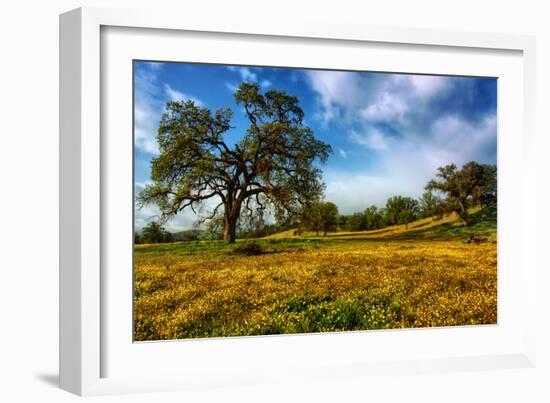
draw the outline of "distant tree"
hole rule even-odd
[[[386,216],[386,211],[385,207],[377,209],[380,216],[381,222],[380,228],[383,228],[389,225]]]
[[[437,196],[430,190],[426,190],[423,194],[418,203],[419,205],[419,217],[424,218],[440,215],[443,213],[442,206],[442,202],[441,198]]]
[[[222,240],[223,238],[223,233],[219,231],[213,230],[204,230],[206,231],[202,231],[199,235],[199,240],[209,241],[214,240]]]
[[[347,229],[350,231],[361,231],[365,230],[365,217],[363,213],[355,213],[348,217],[347,222]]]
[[[228,108],[212,111],[197,105],[192,101],[171,101],[166,104],[166,111],[162,116],[157,136],[160,153],[151,163],[151,185],[147,185],[138,198],[139,205],[156,204],[165,220],[188,208],[194,211],[206,200],[213,198],[220,201],[211,213],[214,218],[222,208],[224,243],[235,243],[238,220],[243,208],[258,212],[270,207],[280,215],[285,211],[296,211],[307,201],[319,196],[324,188],[318,162],[325,162],[331,152],[331,147],[316,138],[310,128],[303,124],[304,113],[299,104],[298,98],[279,90],[271,90],[261,93],[259,83],[241,83],[235,94],[235,102],[244,112],[249,124],[240,141],[233,147],[223,138],[231,128],[232,111]]]
[[[338,225],[338,208],[334,203],[330,202],[321,202],[319,205],[321,221],[321,227],[326,237],[328,231],[333,232],[337,231]]]
[[[376,206],[372,205],[366,209],[363,214],[364,216],[364,224],[366,230],[372,230],[382,228],[384,225],[383,218],[379,210]]]
[[[143,228],[141,238],[143,243],[155,243],[172,242],[172,234],[168,232],[158,223],[154,221],[152,221]]]
[[[399,224],[405,224],[406,229],[408,229],[408,224],[418,218],[418,204],[417,200],[409,197],[405,197],[405,206],[401,213],[399,217]]]
[[[134,244],[138,244],[142,243],[142,241],[141,237],[138,232],[134,232]]]
[[[316,233],[319,237],[319,232],[322,228],[322,224],[321,207],[320,209],[321,202],[317,201],[313,202],[309,202],[305,203],[302,209],[300,217],[300,226],[304,229],[317,232]]]
[[[338,227],[341,229],[346,229],[347,227],[347,221],[349,217],[350,216],[344,215],[340,215],[338,218]]]
[[[184,242],[197,241],[201,238],[200,237],[202,231],[197,229],[193,229],[184,231],[178,233],[173,236],[174,240],[182,241]]]
[[[388,199],[386,205],[386,218],[389,225],[405,224],[406,228],[408,228],[408,224],[416,219],[418,214],[418,203],[414,198],[399,196],[393,196]]]
[[[471,223],[471,217],[469,212],[469,208],[478,205],[483,207],[496,202],[497,198],[497,184],[496,180],[497,172],[496,166],[492,165],[482,164],[473,161],[464,165],[459,171],[454,163],[438,168],[437,179],[429,181],[426,186],[426,190],[433,190],[441,192],[445,195],[444,206],[447,211],[455,211],[466,225]]]
[[[388,225],[398,225],[399,215],[403,205],[402,200],[403,198],[400,196],[394,196],[387,199],[385,210],[386,215],[385,217]]]
[[[338,208],[334,203],[317,201],[319,202],[309,203],[303,209],[301,220],[302,226],[309,230],[316,232],[318,237],[320,231],[323,231],[325,236],[330,231],[337,231],[338,223]]]

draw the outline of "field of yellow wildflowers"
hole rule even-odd
[[[211,241],[136,246],[134,299],[135,325],[134,337],[136,341],[191,338],[381,329],[486,324],[494,324],[497,320],[497,260],[496,223],[483,223],[467,229],[452,223],[442,225],[410,231],[393,231],[389,233],[338,233],[328,237],[290,237],[254,241],[262,250],[261,255],[251,256],[235,252],[235,248],[252,241],[242,241],[233,246]],[[488,236],[488,241],[480,244],[468,244],[463,241],[471,234]]]

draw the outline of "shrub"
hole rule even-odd
[[[232,251],[237,254],[242,254],[248,256],[253,256],[260,255],[265,252],[264,251],[260,245],[256,243],[247,243],[237,247]]]

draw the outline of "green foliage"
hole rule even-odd
[[[338,220],[338,228],[341,229],[347,229],[347,222],[349,218],[349,216],[345,215],[339,215]]]
[[[320,202],[316,201],[305,203],[302,209],[300,216],[300,222],[301,230],[306,230],[315,231],[318,236],[321,229],[321,217]]]
[[[147,186],[138,197],[139,206],[156,203],[165,219],[171,217],[188,208],[193,210],[200,209],[206,199],[216,198],[219,202],[204,220],[221,218],[223,222],[224,241],[230,243],[235,241],[238,220],[242,213],[253,215],[261,214],[268,208],[275,210],[277,217],[283,219],[296,213],[306,202],[319,197],[324,187],[320,170],[315,163],[325,162],[331,152],[330,146],[316,139],[311,129],[303,124],[303,112],[296,97],[279,90],[271,90],[261,94],[259,84],[242,82],[235,94],[236,104],[243,108],[250,124],[239,143],[231,148],[225,141],[224,136],[231,127],[232,111],[228,108],[213,111],[198,106],[192,101],[171,101],[167,103],[157,134],[160,155],[152,160],[151,173],[152,184]]]
[[[197,241],[201,240],[202,237],[205,231],[200,230],[196,229],[190,229],[192,230],[188,230],[179,232],[172,234],[173,236],[174,241],[179,241],[186,242]]]
[[[241,245],[240,245],[233,250],[234,253],[238,254],[242,254],[248,256],[256,256],[261,254],[264,253],[264,252],[260,244],[253,242],[248,242]]]
[[[341,216],[339,218],[340,228],[350,231],[358,231],[373,230],[383,228],[387,225],[385,217],[385,209],[380,209],[373,205],[365,209],[362,213],[358,212],[351,215]]]
[[[393,239],[406,240],[414,241],[419,239],[432,240],[460,240],[464,241],[468,239],[472,236],[479,237],[486,237],[490,242],[495,243],[497,238],[496,204],[493,204],[470,214],[470,225],[466,226],[459,222],[450,222],[432,227],[409,231],[404,233],[392,236]]]
[[[141,242],[146,243],[161,243],[172,242],[173,240],[172,234],[166,231],[158,222],[152,221],[143,228],[142,233],[140,238]]]
[[[418,203],[414,198],[399,196],[392,196],[387,201],[385,210],[386,212],[386,220],[389,225],[408,224],[416,219],[418,215]]]
[[[365,230],[365,216],[361,213],[355,213],[350,216],[347,217],[346,224],[346,229],[350,231],[361,231]]]
[[[301,222],[302,226],[309,230],[317,232],[318,233],[323,230],[325,237],[328,232],[335,232],[338,228],[338,208],[333,202],[315,202],[306,204],[303,209],[301,215]]]
[[[419,201],[419,218],[426,218],[432,216],[441,216],[444,212],[444,210],[441,198],[437,196],[430,190],[426,190],[423,194]]]
[[[385,225],[386,227],[384,215],[385,212],[373,205],[364,210],[363,216],[364,214],[365,230],[373,230],[383,228]]]
[[[321,224],[321,228],[326,236],[328,231],[333,232],[337,231],[338,221],[338,208],[334,203],[330,202],[322,202],[319,207],[320,209]]]
[[[455,211],[466,224],[471,224],[471,219],[469,211],[471,207],[481,205],[482,207],[496,202],[497,198],[497,170],[495,165],[481,164],[473,161],[464,165],[459,171],[454,163],[437,169],[436,179],[430,181],[426,186],[426,190],[433,190],[441,192],[446,196],[443,205],[446,211]]]

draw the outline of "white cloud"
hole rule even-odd
[[[379,130],[375,128],[371,127],[361,134],[354,130],[351,130],[349,137],[352,142],[362,145],[374,150],[384,150],[388,148],[388,144],[390,139],[386,138],[383,133]]]
[[[170,85],[165,83],[164,86],[166,94],[169,98],[170,100],[175,101],[186,101],[190,100],[194,102],[199,107],[204,105],[202,101],[200,99],[193,97],[187,95],[177,90],[173,89]]]
[[[368,121],[389,122],[403,126],[406,126],[408,122],[407,115],[416,112],[422,105],[449,88],[449,78],[438,76],[402,75],[393,75],[387,77],[385,81],[380,85],[377,93],[373,97],[367,106],[363,107],[359,112],[360,117]]]
[[[247,81],[256,82],[257,80],[257,74],[253,72],[250,68],[246,67],[228,66],[227,68],[231,71],[239,73],[243,81]]]
[[[362,74],[327,71],[309,71],[304,74],[312,89],[317,92],[320,111],[323,120],[348,128],[340,131],[350,142],[363,146],[365,154],[378,161],[376,166],[367,168],[369,172],[377,172],[388,184],[401,177],[394,189],[408,188],[398,186],[412,184],[411,189],[422,190],[426,181],[433,177],[437,167],[453,162],[459,165],[472,160],[491,162],[496,154],[496,115],[490,112],[485,116],[472,114],[454,101],[453,96],[463,97],[470,93],[473,82],[454,77],[409,75],[399,74],[395,75],[368,73]]]
[[[272,82],[270,80],[264,79],[260,81],[258,74],[248,67],[228,66],[227,65],[227,69],[240,75],[241,81],[252,82],[259,83],[260,87],[265,90],[272,86]],[[226,82],[225,84],[226,88],[233,93],[238,89],[238,84],[233,82]]]
[[[225,85],[228,90],[232,93],[235,93],[237,91],[238,87],[238,85],[234,83],[229,82],[225,82]]]
[[[344,149],[340,148],[339,150],[339,154],[342,158],[347,159],[348,155],[348,154]]]
[[[147,65],[153,70],[157,71],[161,69],[164,65],[164,63],[158,62],[147,62]]]
[[[359,111],[361,117],[367,120],[379,121],[402,120],[405,114],[409,110],[409,106],[406,101],[402,96],[388,92],[382,92],[379,96],[375,103],[373,103],[364,108]]]
[[[327,171],[325,175],[326,186],[325,199],[334,203],[338,206],[340,214],[350,214],[356,212],[362,211],[367,207],[374,204],[379,207],[383,207],[388,198],[396,194],[394,189],[400,189],[400,194],[406,195],[414,193],[417,190],[403,178],[396,176],[374,175],[364,175],[347,172]]]
[[[166,101],[171,100],[180,101],[193,100],[197,106],[203,106],[204,104],[200,99],[190,96],[173,88],[168,84],[159,82],[159,74],[162,68],[162,63],[147,62],[135,71],[135,92],[134,121],[135,147],[140,150],[152,154],[158,154],[158,146],[156,140],[156,135],[161,116],[164,110]]]
[[[497,152],[494,148],[496,144],[497,126],[497,122],[496,115],[491,114],[475,124],[464,120],[454,116],[444,116],[434,121],[431,127],[430,143],[425,146],[430,149],[430,154],[441,155],[446,155],[447,161],[451,161],[459,165],[472,160],[483,160],[487,159],[487,154],[492,154]]]
[[[411,75],[409,77],[415,89],[417,94],[422,98],[429,98],[437,94],[441,91],[445,90],[448,86],[448,81],[446,77],[438,76]]]
[[[407,124],[407,114],[415,111],[422,105],[449,88],[449,77],[431,76],[422,76],[398,74],[393,75],[372,73],[366,73],[362,74],[353,72],[309,70],[305,73],[307,81],[311,87],[319,96],[320,115],[326,123],[337,119],[341,121],[387,122]]]
[[[234,93],[238,90],[239,86],[237,83],[231,82],[225,82],[224,84],[227,89],[232,93]],[[265,90],[272,86],[272,82],[268,80],[262,80],[260,83],[261,88]],[[245,81],[256,81],[256,77],[253,78],[255,79],[250,79],[248,80],[244,78],[242,79]],[[232,66],[228,67],[229,68]]]
[[[360,85],[357,74],[348,72],[334,71],[308,70],[305,74],[309,83],[314,91],[318,93],[320,97],[321,116],[324,122],[328,122],[338,117],[343,117],[339,115],[347,109],[352,109],[358,99],[359,94],[364,86]]]
[[[157,76],[158,68],[151,69],[141,68],[135,72],[135,92],[134,121],[135,147],[147,153],[158,154],[158,146],[155,139],[156,132],[160,118],[161,111],[162,106],[156,98],[158,90]]]
[[[183,100],[187,98],[182,92],[175,90],[168,84],[165,84],[164,87],[165,87],[165,91],[168,96],[172,101],[176,101]]]

